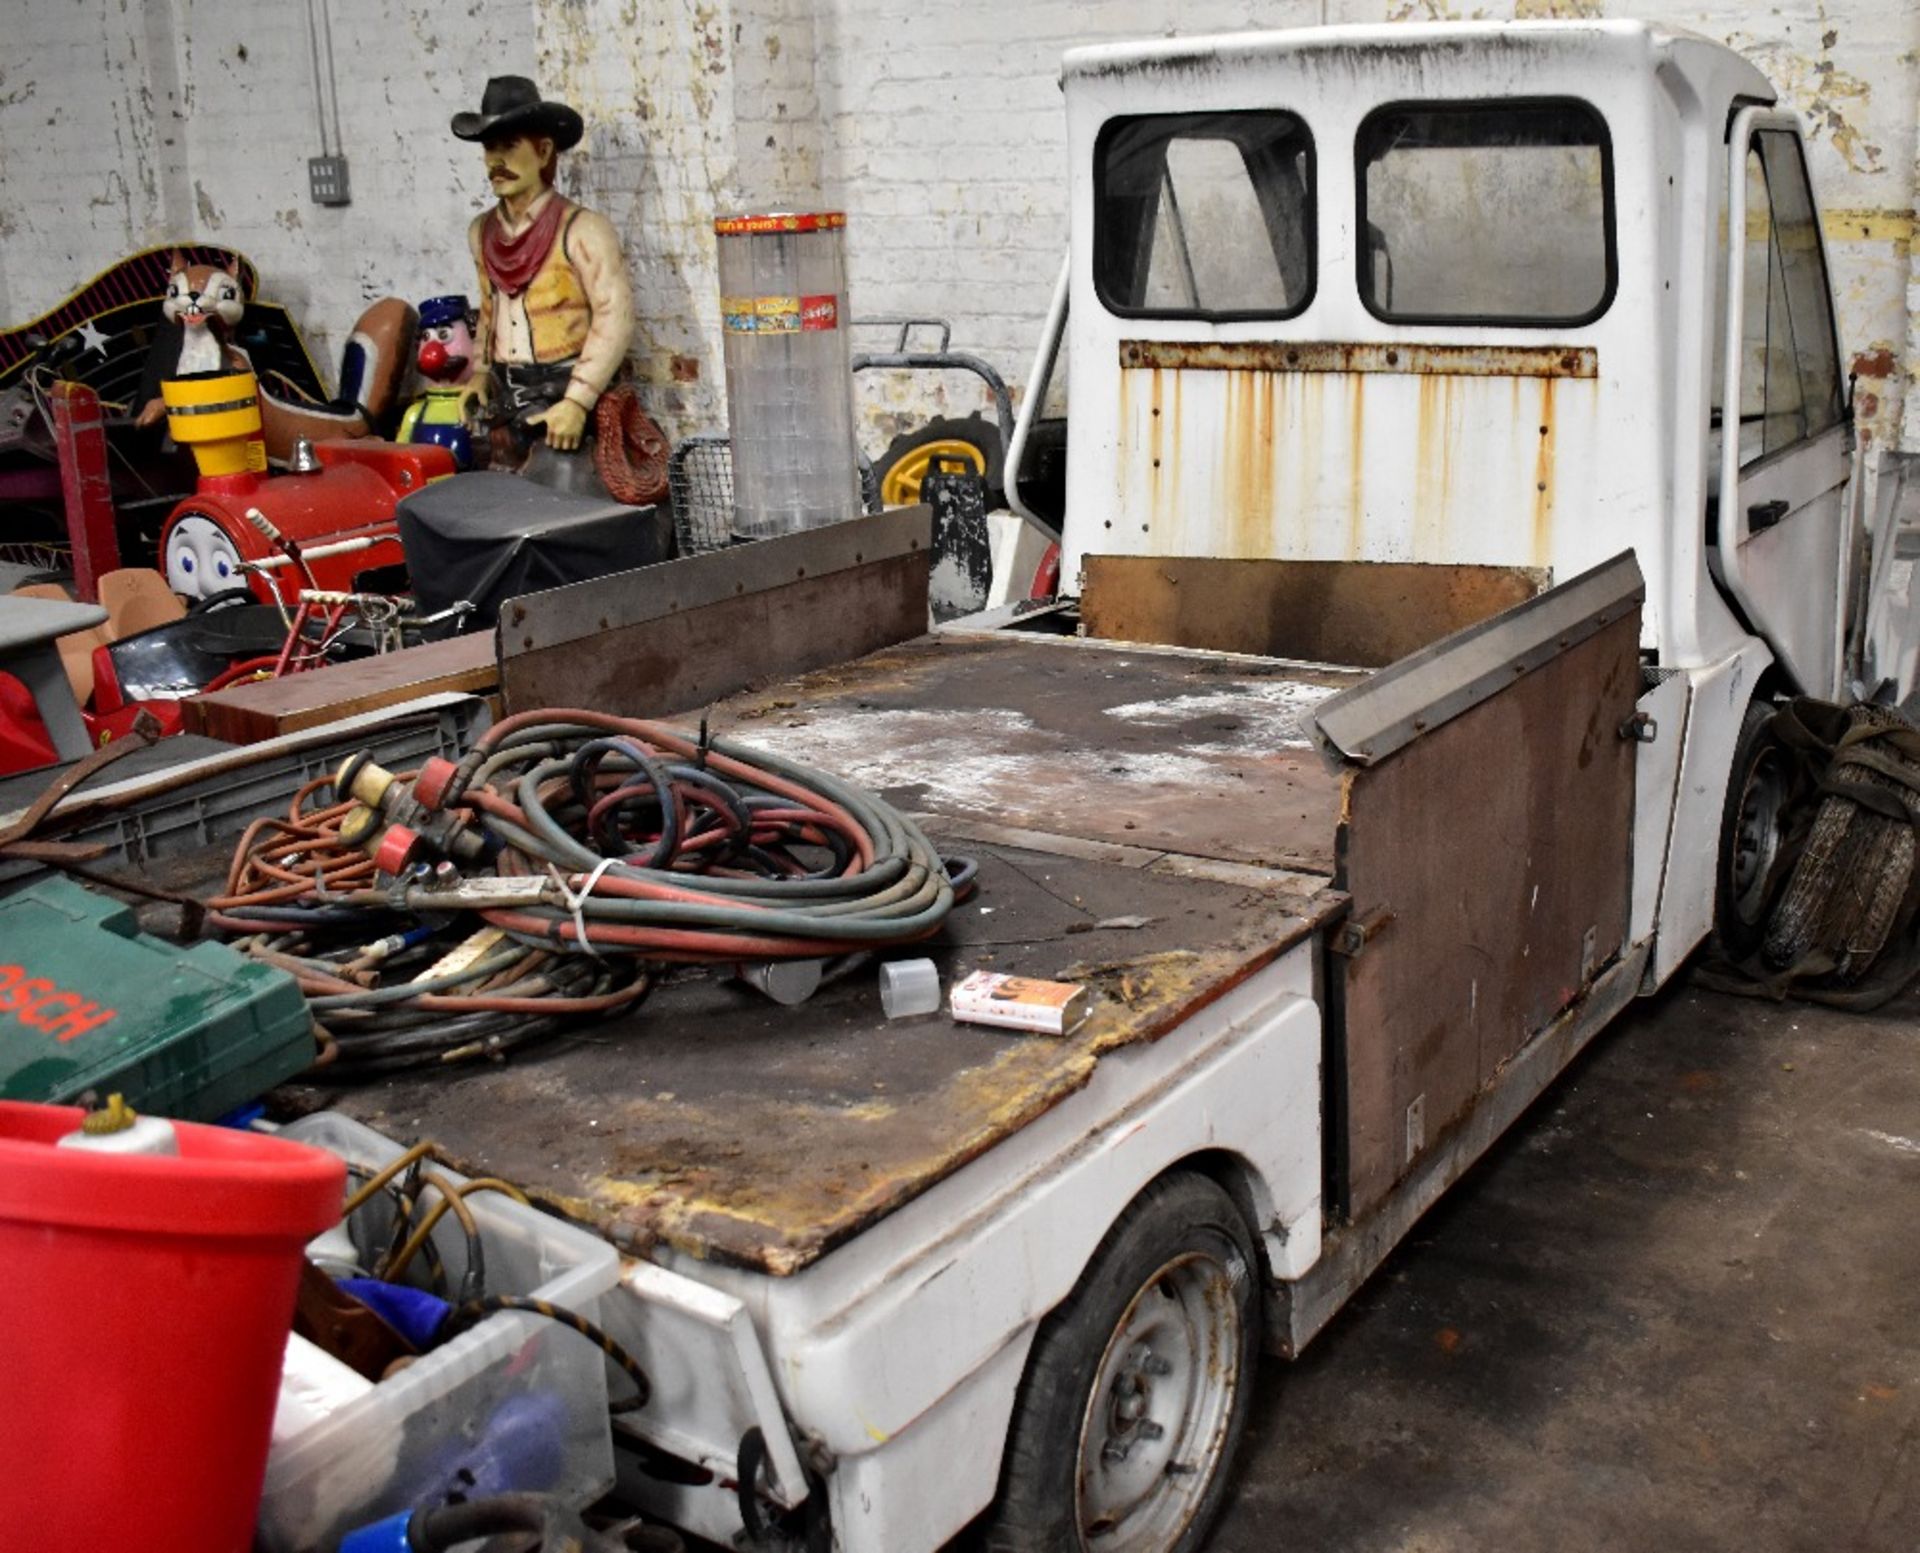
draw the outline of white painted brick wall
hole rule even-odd
[[[342,343],[366,302],[391,293],[413,300],[474,286],[463,230],[487,194],[477,151],[448,134],[451,114],[475,105],[488,72],[532,69],[535,26],[531,4],[488,3],[456,8],[383,0],[331,0],[342,134],[351,169],[353,204],[342,208],[317,207],[307,196],[307,159],[320,151],[304,4],[221,0],[7,0],[0,57],[0,319],[23,322],[129,251],[169,240],[208,240],[239,248],[259,265],[264,293],[290,306],[330,382]]]
[[[114,259],[160,236],[161,170],[176,128],[170,105],[152,100],[147,63],[149,44],[145,12],[95,0],[80,4],[44,5],[8,0],[0,20],[0,202],[0,319],[20,323],[44,310]]]
[[[1910,0],[1595,3],[1591,0],[1281,0],[1042,0],[934,7],[917,0],[469,0],[330,0],[354,203],[340,210],[310,204],[304,163],[318,147],[303,5],[296,0],[0,0],[0,320],[22,321],[131,248],[175,238],[211,238],[245,249],[329,357],[366,301],[390,291],[412,299],[471,284],[460,233],[486,196],[475,151],[451,139],[446,122],[497,71],[531,72],[588,116],[588,140],[563,163],[562,188],[611,216],[626,240],[638,301],[635,364],[676,432],[724,423],[712,216],[721,208],[826,202],[849,211],[849,267],[855,315],[937,312],[955,322],[955,345],[987,356],[1016,385],[1023,377],[1064,241],[1064,138],[1056,76],[1060,52],[1076,43],[1269,26],[1481,15],[1632,14],[1690,27],[1754,57],[1809,121],[1849,356],[1863,369],[1860,406],[1873,430],[1920,450],[1920,392],[1900,394],[1920,365],[1920,273],[1911,239],[1920,162],[1920,8]],[[861,387],[875,449],[889,431],[945,407],[962,414],[984,403],[972,382],[868,377]]]

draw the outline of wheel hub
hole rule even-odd
[[[1090,1553],[1155,1553],[1177,1541],[1217,1466],[1240,1377],[1235,1362],[1240,1337],[1240,1312],[1227,1271],[1213,1258],[1193,1254],[1166,1264],[1138,1293],[1111,1337],[1090,1397],[1082,1435],[1076,1497],[1081,1546]]]
[[[1758,754],[1745,774],[1734,832],[1730,876],[1734,902],[1743,921],[1756,922],[1765,905],[1765,888],[1779,853],[1786,793],[1786,770],[1778,751],[1766,750]]]

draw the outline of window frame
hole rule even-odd
[[[1838,309],[1819,199],[1807,164],[1805,138],[1798,128],[1762,125],[1749,130],[1746,155],[1758,154],[1767,191],[1770,250],[1780,257],[1783,287],[1787,286],[1785,256],[1779,245],[1779,223],[1772,171],[1762,136],[1779,135],[1790,147],[1799,190],[1805,195],[1819,273],[1819,313],[1823,316],[1833,369],[1834,418],[1816,429],[1810,428],[1793,441],[1741,466],[1743,472],[1783,453],[1811,444],[1852,422],[1852,405],[1848,385],[1847,363],[1839,330]],[[1799,347],[1798,326],[1793,296],[1785,292],[1789,327],[1795,338],[1795,370],[1803,414],[1810,422],[1812,405],[1804,369],[1805,357]]]
[[[1380,322],[1397,325],[1547,329],[1582,327],[1596,322],[1610,310],[1618,293],[1619,269],[1613,144],[1608,120],[1593,103],[1575,96],[1550,95],[1453,99],[1404,99],[1376,105],[1358,122],[1353,139],[1356,256],[1354,276],[1356,294],[1368,314]],[[1371,286],[1371,251],[1367,242],[1367,164],[1363,150],[1368,132],[1376,120],[1390,114],[1435,113],[1467,114],[1544,108],[1576,111],[1586,116],[1597,131],[1596,146],[1600,153],[1604,255],[1604,288],[1594,307],[1578,315],[1528,315],[1388,312],[1376,307]]]
[[[1316,301],[1319,283],[1319,193],[1317,142],[1305,117],[1291,109],[1271,105],[1259,107],[1168,111],[1114,115],[1103,122],[1096,137],[1093,161],[1093,235],[1090,256],[1095,295],[1108,314],[1117,318],[1222,323],[1254,321],[1282,321],[1298,317]],[[1305,286],[1299,302],[1287,308],[1228,309],[1135,307],[1123,303],[1108,294],[1101,258],[1110,229],[1105,212],[1107,159],[1114,136],[1126,127],[1143,122],[1181,120],[1269,117],[1282,114],[1293,120],[1304,143],[1306,178],[1305,218],[1301,238],[1306,261]]]

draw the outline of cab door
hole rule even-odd
[[[1735,116],[1730,136],[1724,350],[1715,420],[1721,440],[1715,548],[1719,581],[1803,692],[1830,697],[1839,690],[1842,670],[1842,608],[1845,595],[1847,487],[1851,464],[1851,431],[1841,387],[1838,342],[1819,218],[1809,182],[1797,123],[1791,115],[1749,108]]]

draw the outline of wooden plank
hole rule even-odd
[[[889,1021],[880,1010],[872,966],[825,985],[806,1004],[782,1008],[715,970],[688,970],[665,981],[640,1008],[578,1033],[517,1051],[510,1062],[413,1071],[280,1093],[298,1106],[335,1107],[405,1144],[431,1137],[469,1174],[501,1176],[633,1252],[663,1241],[693,1256],[781,1275],[795,1273],[1085,1087],[1104,1052],[1161,1037],[1301,941],[1339,902],[1329,891],[1308,897],[1003,847],[964,847],[980,864],[978,897],[956,909],[937,938],[913,949],[934,959],[946,988],[975,968],[1082,981],[1092,989],[1092,1014],[1070,1037],[1045,1039],[955,1022],[944,1012]],[[1136,914],[1155,919],[1151,933],[1097,924]]]
[[[1086,557],[1082,614],[1091,637],[1379,668],[1540,593],[1549,574],[1530,568],[1343,561],[1099,555]]]
[[[1349,771],[1337,884],[1352,896],[1354,931],[1375,923],[1379,930],[1344,963],[1336,1044],[1344,1090],[1334,1154],[1347,1216],[1361,1217],[1468,1116],[1507,1062],[1572,1003],[1625,946],[1630,895],[1635,750],[1617,731],[1633,710],[1639,684],[1637,609],[1379,764]]]
[[[188,699],[184,706],[187,729],[232,743],[248,744],[438,692],[486,693],[499,683],[493,632],[480,632],[272,680],[251,683]]]

